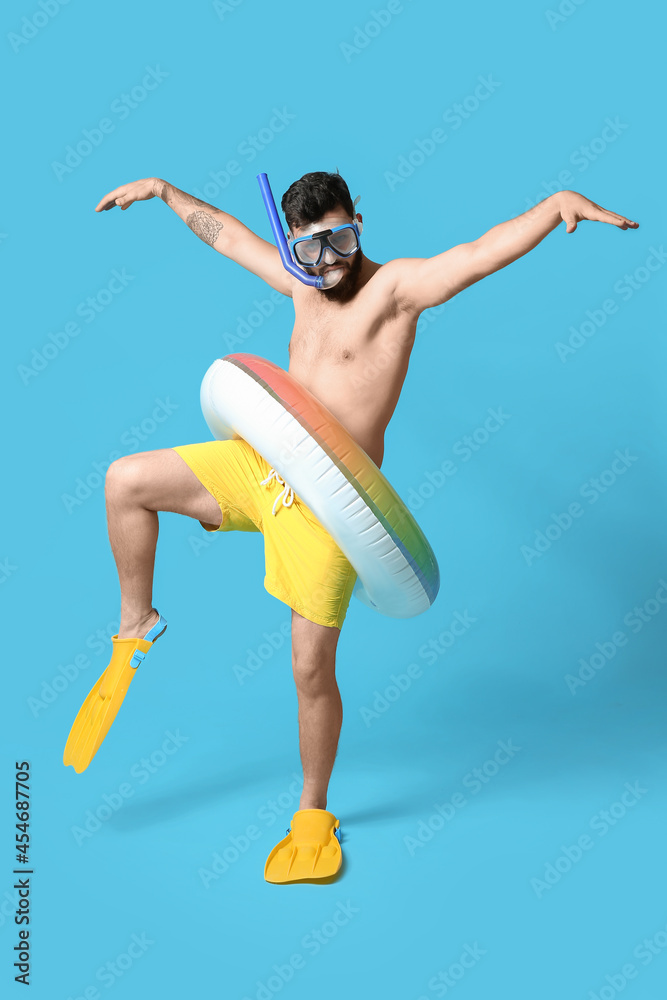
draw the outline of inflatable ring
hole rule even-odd
[[[439,590],[439,571],[435,555],[415,519],[373,461],[336,418],[309,390],[276,364],[257,356],[241,353],[215,360],[203,378],[200,397],[203,415],[215,439],[243,438],[276,470],[332,536],[358,574],[353,593],[357,598],[382,614],[400,618],[412,617],[430,608]]]

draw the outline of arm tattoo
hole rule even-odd
[[[203,211],[197,211],[187,216],[186,223],[193,232],[204,242],[211,246],[214,245],[220,232],[224,228],[223,224],[214,219],[207,213]]]
[[[194,196],[189,194],[185,192],[182,192],[185,200],[192,205],[202,209],[209,209],[214,212],[219,210],[207,203]]]
[[[186,203],[201,209],[207,209],[213,212],[218,212],[219,210],[190,194],[172,186],[168,182],[163,181],[160,189],[157,195],[167,204],[172,206],[172,201],[169,200],[170,191],[181,196],[182,200]]]

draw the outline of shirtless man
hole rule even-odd
[[[382,466],[385,430],[397,403],[406,374],[420,312],[450,300],[455,294],[527,253],[564,220],[570,234],[581,220],[605,222],[624,230],[639,224],[603,208],[572,190],[556,193],[516,218],[495,226],[476,240],[458,245],[431,258],[396,259],[382,265],[367,258],[360,247],[349,258],[336,257],[328,246],[319,265],[306,270],[315,275],[339,266],[345,273],[334,287],[320,290],[302,283],[284,268],[277,247],[258,236],[232,215],[192,197],[160,178],[147,178],[124,185],[108,193],[97,205],[98,212],[118,206],[124,211],[136,202],[160,197],[203,242],[255,274],[294,302],[295,322],[289,347],[289,372],[326,405],[378,466]],[[126,456],[115,461],[108,470],[106,484],[109,535],[122,589],[119,639],[142,636],[161,619],[152,605],[152,586],[159,511],[177,512],[198,520],[210,531],[221,525],[221,505],[175,449],[168,448]],[[299,809],[326,810],[328,785],[336,754],[343,710],[335,676],[335,660],[340,628],[311,621],[292,608],[292,658],[299,705],[299,734],[304,783]],[[292,239],[353,222],[362,225],[341,175],[320,172],[306,175],[291,186],[282,201]],[[369,381],[367,370],[379,373]]]

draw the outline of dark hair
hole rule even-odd
[[[305,174],[291,185],[282,197],[281,206],[291,231],[294,227],[301,228],[317,220],[340,204],[350,217],[354,217],[354,207],[347,184],[338,172],[334,173],[320,171]]]

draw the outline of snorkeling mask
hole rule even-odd
[[[311,275],[304,272],[303,267],[315,267],[325,255],[330,259],[326,262],[333,264],[332,256],[349,257],[359,248],[362,223],[350,223],[289,241],[295,253],[293,257],[287,242],[277,211],[266,173],[259,173],[257,178],[276,244],[285,269],[303,283],[319,289],[331,288],[343,278],[343,268],[332,268],[325,274]],[[353,201],[355,209],[360,196]]]
[[[316,267],[320,265],[326,248],[330,248],[336,256],[346,258],[350,257],[359,249],[360,243],[361,225],[355,221],[307,235],[303,237],[287,240],[295,262],[303,266]]]

